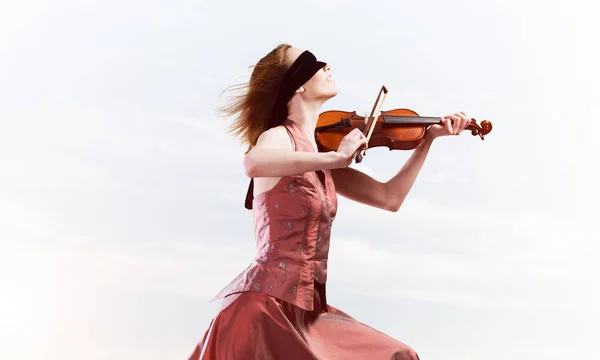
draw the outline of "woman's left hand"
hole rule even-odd
[[[471,123],[470,117],[469,119],[464,112],[460,112],[452,115],[448,115],[441,118],[441,124],[436,124],[431,126],[427,131],[426,136],[431,140],[441,136],[458,135]]]

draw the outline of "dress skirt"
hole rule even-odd
[[[413,349],[401,342],[356,320],[347,314],[327,304],[324,295],[324,286],[315,282],[315,306],[313,311],[307,311],[261,292],[245,292],[229,295],[223,301],[223,306],[211,323],[203,338],[188,360],[370,360],[419,360],[418,355]]]

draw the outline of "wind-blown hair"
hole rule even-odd
[[[278,91],[286,72],[291,65],[287,60],[286,51],[292,46],[288,44],[280,44],[258,61],[256,65],[252,66],[253,70],[249,82],[231,86],[223,91],[242,90],[243,94],[233,96],[231,101],[220,108],[222,115],[228,117],[237,116],[230,126],[230,132],[240,139],[241,143],[248,145],[248,151],[255,146],[258,139],[262,133],[268,129],[272,110],[276,100]]]

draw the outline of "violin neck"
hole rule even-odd
[[[391,115],[382,115],[385,124],[396,124],[396,125],[400,124],[413,125],[417,124],[420,125],[429,125],[438,124],[441,122],[440,117],[429,117],[413,116]]]

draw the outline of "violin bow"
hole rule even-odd
[[[354,157],[356,163],[360,163],[362,160],[364,155],[366,155],[366,149],[371,136],[374,130],[377,119],[381,113],[381,109],[387,95],[388,91],[386,87],[383,85],[379,92],[372,109],[371,113],[369,117],[367,117],[367,121],[365,126],[363,132],[366,138],[367,146],[363,151],[361,155],[361,150],[357,150]]]

